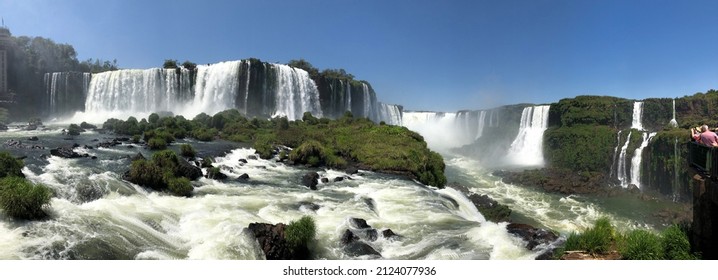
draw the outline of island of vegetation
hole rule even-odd
[[[315,117],[306,112],[301,120],[289,121],[285,116],[267,120],[255,118],[249,120],[233,108],[210,116],[203,113],[190,120],[180,116],[162,116],[156,113],[138,121],[132,116],[126,120],[110,119],[103,124],[103,129],[112,131],[117,134],[130,136],[135,143],[144,141],[150,149],[162,150],[175,140],[189,137],[202,141],[220,139],[251,144],[261,158],[268,159],[275,157],[290,164],[304,165],[310,167],[326,167],[336,169],[360,169],[407,176],[424,184],[443,188],[446,182],[444,171],[445,167],[442,156],[428,149],[422,136],[404,127],[375,123],[365,118],[355,118],[349,113],[336,120]],[[187,195],[187,181],[174,179],[184,173],[178,170],[184,161],[171,151],[155,153],[151,160],[139,159],[133,162],[128,179],[142,185],[173,189],[172,194]],[[192,147],[183,147],[182,154],[193,155]],[[199,176],[183,176],[190,180]]]

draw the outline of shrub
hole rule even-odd
[[[166,149],[167,145],[167,142],[162,138],[158,137],[154,137],[150,139],[149,138],[148,144],[149,148],[153,150],[159,150]]]
[[[8,216],[18,219],[35,219],[44,218],[47,214],[43,211],[43,207],[49,204],[51,196],[51,190],[42,184],[34,184],[23,178],[17,177],[6,177],[0,181],[0,206]]]
[[[664,258],[672,260],[686,260],[697,259],[690,251],[690,244],[686,233],[677,225],[673,225],[665,229],[661,234],[661,244],[663,248],[664,252]]]
[[[0,178],[9,176],[24,177],[23,172],[22,174],[23,162],[15,158],[7,152],[2,151],[4,152],[0,152]]]
[[[159,190],[164,189],[166,185],[162,176],[163,173],[160,167],[153,163],[153,162],[142,159],[132,162],[128,176],[128,180],[136,184],[152,188],[152,189]]]
[[[87,129],[95,129],[98,127],[96,126],[83,121],[80,125],[80,128]]]
[[[182,156],[185,157],[194,157],[196,156],[196,152],[194,148],[189,144],[182,144],[180,147],[180,151]]]
[[[658,260],[663,258],[663,250],[660,238],[656,235],[648,231],[639,229],[640,230],[634,230],[626,234],[620,247],[620,252],[623,258],[623,259],[634,260]]]
[[[298,147],[291,152],[288,158],[296,163],[303,164],[307,164],[313,167],[319,166],[320,164],[324,163],[326,158],[327,158],[325,149],[323,145],[317,141],[313,140],[308,140],[303,143]]]
[[[184,196],[188,197],[191,195],[193,188],[189,179],[182,177],[174,177],[169,179],[167,184],[168,186],[168,190],[173,194],[179,196]]]
[[[132,142],[136,144],[139,143],[140,143],[141,138],[142,139],[141,135],[137,134],[132,136]]]
[[[315,223],[312,217],[308,216],[304,216],[297,221],[292,221],[285,229],[284,233],[285,239],[289,244],[295,248],[302,246],[307,246],[315,237],[316,232],[316,228]]]
[[[614,241],[614,229],[610,222],[609,218],[603,217],[598,219],[595,223],[593,227],[586,231],[581,235],[581,239],[582,245],[587,252],[594,253],[606,253],[609,251],[612,241]]]

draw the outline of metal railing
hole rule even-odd
[[[718,179],[718,162],[716,162],[718,159],[718,148],[705,146],[701,144],[694,142],[688,142],[689,156],[688,160],[690,165],[714,180]]]

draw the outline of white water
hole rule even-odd
[[[242,61],[230,61],[217,63],[209,66],[198,65],[197,70],[197,75],[193,101],[188,104],[182,104],[182,107],[187,107],[179,114],[190,118],[203,112],[210,115],[234,107],[235,101],[235,95],[239,89],[239,72]]]
[[[617,177],[620,182],[621,186],[625,188],[628,186],[628,180],[626,172],[626,165],[625,167],[627,149],[630,142],[631,136],[632,131],[629,131],[629,133],[627,136],[626,141],[624,145],[621,149],[621,152],[619,156],[617,171]]]
[[[383,121],[388,124],[393,125],[402,125],[402,114],[399,108],[399,106],[378,102],[378,122]]]
[[[669,123],[670,126],[674,127],[678,127],[678,124],[676,118],[675,101],[675,97],[672,101],[672,118]]]
[[[485,122],[486,111],[480,111],[478,121],[478,126],[476,135],[474,139],[478,139],[483,136],[483,133]]]
[[[388,259],[532,259],[541,252],[525,250],[524,242],[505,231],[505,224],[489,223],[463,195],[451,189],[437,190],[411,181],[364,171],[364,175],[340,182],[320,183],[316,192],[300,185],[299,178],[307,171],[275,163],[271,160],[250,160],[245,164],[239,162],[255,152],[250,149],[236,149],[224,156],[216,157],[213,163],[232,179],[246,172],[251,177],[247,183],[230,179],[222,182],[203,178],[193,182],[195,189],[191,198],[176,197],[150,191],[120,179],[120,173],[127,169],[128,161],[117,156],[138,152],[120,146],[107,149],[85,150],[98,156],[98,161],[50,157],[46,163],[23,170],[29,180],[45,184],[53,189],[56,195],[50,205],[51,219],[15,224],[0,213],[0,259],[94,259],[98,258],[143,259],[255,259],[263,257],[254,242],[243,230],[252,222],[287,223],[304,215],[313,216],[317,226],[317,242],[312,249],[320,259],[350,259],[342,249],[339,240],[351,217],[362,218],[379,231],[388,228],[403,236],[402,240],[392,241],[382,238],[370,244]],[[320,170],[319,175],[329,178],[349,175],[335,170]],[[83,189],[92,190],[100,194],[98,199],[86,199]],[[321,206],[317,211],[303,205],[310,203]]]
[[[469,143],[463,135],[463,129],[458,129],[457,117],[457,113],[420,112],[404,112],[402,120],[402,125],[412,130],[421,134],[431,149],[442,151],[447,151],[452,148],[459,147]]]
[[[548,113],[551,105],[525,107],[522,113],[519,131],[508,152],[507,159],[512,163],[516,165],[541,165],[544,163],[543,154],[543,133],[546,129],[548,125]]]
[[[636,149],[633,157],[631,161],[631,179],[630,183],[636,186],[641,190],[641,184],[640,180],[641,170],[642,155],[643,149],[647,146],[649,142],[656,134],[655,132],[651,133],[644,132],[642,135],[643,139],[641,145]]]
[[[632,128],[639,130],[643,130],[642,122],[643,108],[643,102],[636,101],[633,106],[632,123],[631,129]]]
[[[311,79],[306,71],[281,64],[272,64],[272,68],[276,70],[278,74],[277,85],[276,83],[277,91],[275,97],[275,106],[276,110],[273,116],[285,116],[290,120],[294,120],[301,119],[304,112],[310,112],[317,117],[322,117],[321,107],[319,101],[319,93],[315,84]]]

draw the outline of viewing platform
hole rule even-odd
[[[688,163],[695,172],[692,177],[691,185],[693,192],[693,221],[691,225],[690,235],[691,241],[694,247],[693,250],[702,251],[702,259],[718,259],[718,147],[709,147],[693,142],[688,143],[689,154]]]

